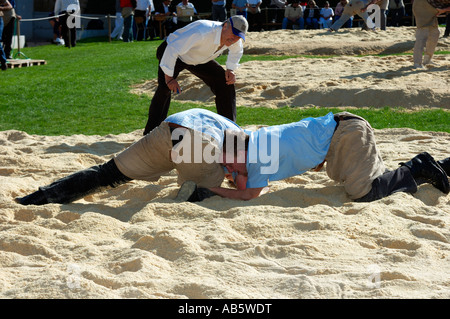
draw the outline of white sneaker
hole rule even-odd
[[[424,66],[421,64],[414,64],[413,68],[416,69],[424,69]]]

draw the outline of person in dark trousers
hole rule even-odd
[[[55,14],[63,14],[58,19],[61,26],[61,30],[65,45],[68,48],[76,46],[76,36],[77,38],[76,30],[76,25],[71,25],[71,21],[69,19],[70,14],[76,13],[74,8],[80,8],[79,1],[77,0],[56,0],[54,10]]]
[[[144,130],[144,136],[160,124],[167,116],[171,99],[171,92],[180,93],[182,89],[176,78],[182,70],[187,70],[204,81],[215,95],[217,113],[233,121],[236,121],[236,100],[234,84],[236,80],[234,72],[237,68],[243,53],[243,41],[248,28],[247,20],[241,16],[234,16],[224,22],[219,22],[207,20],[197,20],[173,33],[158,47],[156,55],[159,61],[158,76],[158,86],[150,104],[147,123]],[[225,70],[215,59],[227,49],[229,52]]]
[[[2,41],[2,37],[4,25],[3,16],[5,11],[8,11],[12,9],[12,7],[10,3],[6,0],[0,0],[0,42]],[[7,58],[3,49],[3,45],[0,45],[0,67],[2,71],[8,70],[7,69]]]
[[[3,44],[4,46],[4,51],[7,59],[12,59],[11,53],[12,49],[12,39],[14,34],[14,30],[15,24],[16,19],[20,20],[22,18],[16,13],[15,9],[16,5],[14,0],[8,0],[12,7],[12,9],[8,11],[3,11],[4,15],[3,17],[4,23],[4,27],[2,37]]]

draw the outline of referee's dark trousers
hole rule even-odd
[[[173,78],[177,78],[180,72],[185,69],[204,81],[206,85],[208,85],[215,96],[215,100],[217,113],[235,122],[236,118],[236,96],[234,84],[230,85],[226,84],[224,68],[214,60],[208,62],[203,64],[195,65],[190,65],[183,62],[178,58],[174,70]],[[171,99],[171,92],[165,81],[165,75],[161,68],[162,67],[158,67],[158,86],[150,104],[147,123],[144,132],[144,136],[160,124],[167,117]],[[156,55],[158,60],[161,61],[164,52],[167,46],[167,42],[165,41],[158,47]]]

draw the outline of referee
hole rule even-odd
[[[150,104],[148,118],[144,131],[144,136],[160,124],[167,116],[171,99],[171,92],[181,92],[181,87],[176,79],[180,72],[186,69],[204,81],[215,95],[217,113],[233,121],[236,121],[236,97],[234,84],[236,80],[234,72],[238,67],[243,53],[243,43],[248,27],[247,20],[241,16],[234,16],[223,22],[219,22],[207,20],[198,20],[170,34],[167,39],[158,47],[156,56],[159,61],[158,76],[158,86]],[[229,50],[225,70],[215,59],[225,51]]]

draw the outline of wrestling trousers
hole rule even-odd
[[[415,193],[417,190],[417,183],[410,171],[410,169],[405,166],[404,166],[392,171],[388,171],[383,174],[375,179],[372,183],[372,188],[369,193],[364,196],[354,201],[358,202],[369,202],[377,200],[383,198],[396,192],[400,192]]]
[[[58,180],[47,186],[41,187],[38,189],[42,192],[49,203],[58,203],[63,204],[72,202],[107,187],[114,187],[132,180],[120,172],[113,159],[104,164],[95,166],[80,171]]]
[[[190,65],[183,62],[178,58],[174,70],[173,78],[176,78],[182,70],[187,70],[202,80],[208,85],[215,97],[215,101],[217,113],[235,122],[236,118],[236,99],[235,86],[226,84],[225,71],[223,67],[214,60],[208,62],[203,64],[195,65]],[[171,92],[165,81],[165,75],[161,67],[158,67],[158,86],[153,97],[149,108],[148,121],[144,130],[144,136],[166,119],[171,101]],[[157,49],[157,58],[160,62],[167,46],[167,42],[165,40]]]

